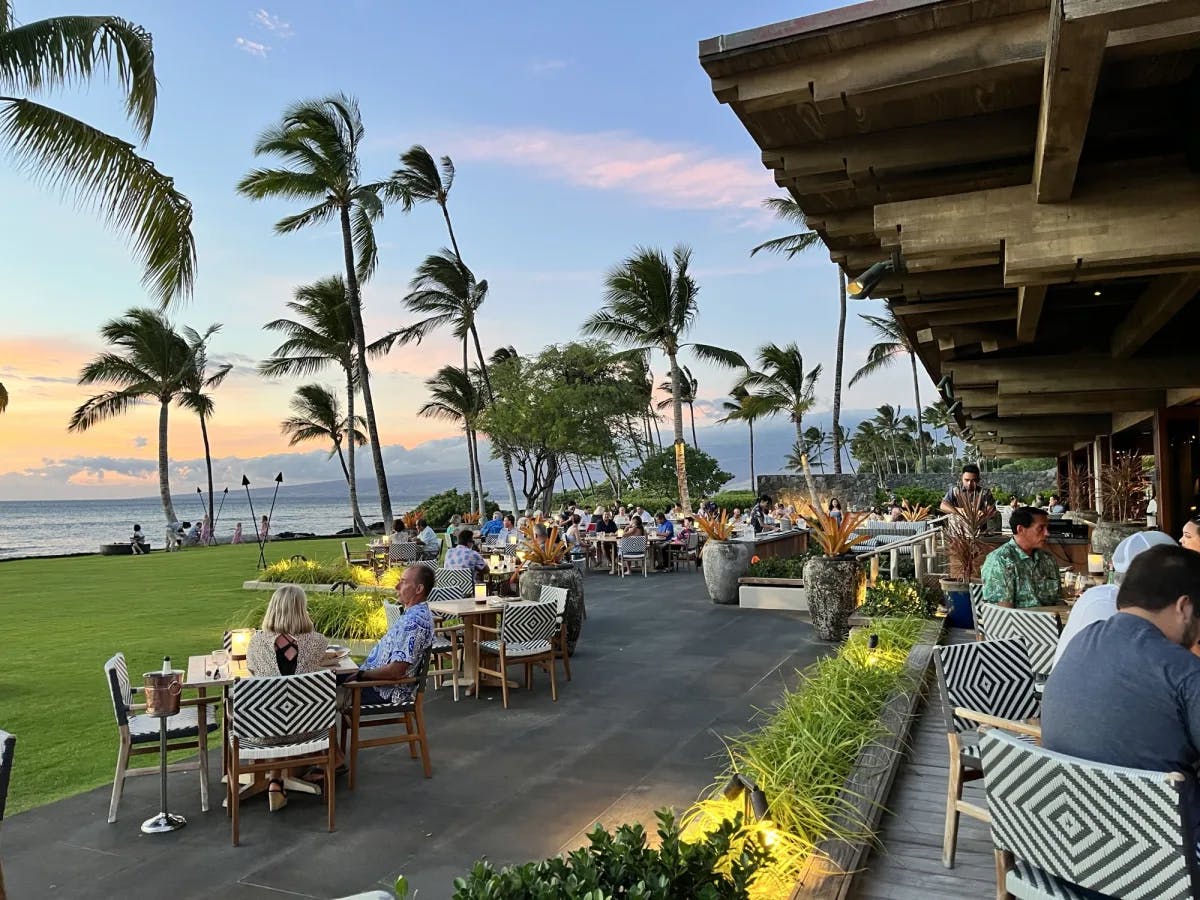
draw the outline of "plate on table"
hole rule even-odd
[[[349,653],[349,648],[338,645],[329,645],[325,651],[326,660],[339,660],[346,657]]]
[[[507,605],[507,601],[499,598],[488,598],[487,602],[487,606],[494,608],[502,608]]]

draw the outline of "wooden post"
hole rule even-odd
[[[879,555],[876,554],[871,557],[870,570],[870,580],[872,585],[877,583],[879,576]]]
[[[924,566],[924,562],[922,542],[917,542],[912,545],[912,551],[914,570],[914,579],[919,582],[922,576],[922,570]]]

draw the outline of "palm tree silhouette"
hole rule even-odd
[[[681,377],[680,382],[682,395],[680,400],[688,405],[694,447],[699,450],[696,434],[694,415],[694,404],[698,390],[698,381],[692,374],[689,367],[683,366],[681,370]],[[659,401],[654,407],[661,412],[671,406],[673,398],[669,396]],[[664,381],[658,385],[658,390],[669,394],[672,389],[671,381]]]
[[[744,386],[737,384],[732,388],[730,399],[722,402],[721,407],[726,414],[717,421],[719,425],[737,421],[741,421],[747,424],[749,432],[750,468],[751,491],[757,491],[755,464],[754,433],[754,421],[758,417],[753,407],[751,396]]]
[[[861,380],[889,367],[901,356],[907,354],[911,365],[918,434],[923,427],[917,365],[915,352],[896,317],[890,313],[885,317],[860,314],[860,318],[867,322],[879,340],[869,348],[866,361],[850,379],[849,386],[853,386]],[[924,441],[919,441],[920,465],[922,472],[925,467]]]
[[[478,510],[484,510],[484,500],[481,480],[477,479],[479,469],[476,430],[479,415],[482,411],[482,397],[477,386],[467,371],[451,366],[444,366],[432,377],[424,382],[432,397],[418,411],[419,416],[456,422],[461,424],[466,435],[473,506]]]
[[[353,420],[343,412],[336,393],[331,388],[317,384],[306,384],[297,388],[289,404],[292,415],[281,422],[281,431],[289,437],[289,447],[306,441],[320,439],[329,441],[333,444],[329,456],[337,455],[352,497],[352,508],[356,503],[353,494],[353,481],[342,446],[343,440],[351,447],[356,444],[360,446],[366,442],[366,436],[358,429],[363,422],[362,417],[357,417]]]
[[[210,530],[215,528],[214,511],[214,497],[211,452],[207,423],[214,413],[215,405],[211,392],[221,385],[234,367],[230,363],[222,364],[210,375],[207,370],[208,364],[207,346],[209,339],[222,328],[221,324],[213,324],[202,334],[189,327],[184,327],[182,332],[191,352],[191,363],[185,375],[183,389],[178,398],[179,405],[197,414],[200,422],[206,469],[208,496],[207,512]]]

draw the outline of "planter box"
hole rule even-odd
[[[739,604],[742,608],[797,611],[807,612],[809,607],[802,579],[779,579],[744,577],[739,580]]]

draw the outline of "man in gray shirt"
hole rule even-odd
[[[1070,643],[1046,684],[1042,706],[1043,745],[1050,750],[1102,763],[1159,771],[1194,772],[1200,759],[1200,659],[1189,651],[1200,635],[1200,555],[1175,546],[1155,546],[1140,553],[1130,565],[1117,595],[1117,615],[1084,628]],[[1193,791],[1190,801],[1194,813],[1200,814],[1200,800]]]

